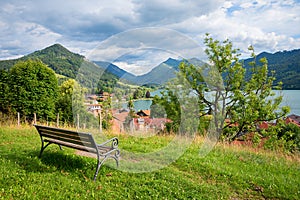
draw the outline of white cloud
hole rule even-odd
[[[0,33],[0,37],[1,49],[7,51],[2,51],[0,57],[3,58],[17,57],[22,55],[27,54],[39,49],[44,48],[55,43],[62,36],[49,30],[37,24],[25,22],[17,22],[3,27]],[[11,52],[9,56],[9,51]]]
[[[167,52],[171,54],[177,55],[177,57],[190,58],[203,55],[203,51],[196,41],[191,38],[178,32],[170,29],[149,27],[145,28],[134,29],[117,34],[101,42],[98,47],[91,51],[88,57],[91,60],[102,60],[111,62],[122,56],[139,50],[143,50],[148,49],[149,51],[158,50],[162,52]]]
[[[145,74],[151,71],[152,69],[160,64],[165,61],[169,58],[182,59],[179,55],[175,54],[172,52],[166,51],[162,49],[152,48],[145,48],[143,49],[134,49],[133,51],[123,55],[116,59],[113,63],[118,66],[127,71],[135,75],[140,75]]]
[[[148,48],[152,46],[186,56],[194,57],[204,54],[181,40],[179,34],[203,46],[203,39],[206,32],[211,33],[214,38],[221,40],[227,38],[231,40],[235,46],[245,52],[249,44],[253,44],[257,52],[264,51],[270,52],[300,48],[300,32],[299,28],[300,20],[300,2],[295,0],[247,0],[243,1],[237,0],[205,0],[201,1],[187,0],[168,0],[164,1],[156,0],[151,1],[145,0],[120,0],[100,1],[96,0],[86,1],[77,0],[71,1],[61,1],[57,0],[47,1],[41,1],[1,0],[0,5],[0,59],[30,53],[35,50],[40,49],[57,42],[61,43],[71,50],[89,56],[97,51],[103,58],[112,59],[140,48]],[[174,30],[177,34],[166,34],[160,37],[156,36],[161,32],[148,30],[143,33],[120,38],[112,44],[106,43],[113,37],[122,35],[123,31],[144,27],[169,28]],[[97,44],[103,47],[97,49]],[[108,46],[111,48],[103,48]]]

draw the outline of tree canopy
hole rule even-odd
[[[9,107],[11,107],[13,111],[19,112],[27,116],[32,117],[34,112],[40,117],[45,119],[46,117],[53,118],[55,109],[55,104],[58,93],[58,85],[56,76],[53,70],[49,68],[39,60],[28,60],[19,62],[14,65],[9,72],[8,86],[10,87],[8,97],[10,103]]]
[[[275,79],[274,72],[269,73],[267,60],[264,58],[257,61],[253,49],[250,45],[249,49],[252,53],[253,61],[251,64],[250,78],[246,76],[246,70],[243,63],[240,58],[239,49],[234,49],[232,44],[228,39],[222,42],[215,40],[207,34],[204,42],[207,47],[205,51],[207,55],[209,64],[205,64],[201,66],[194,65],[189,62],[182,62],[179,67],[179,72],[176,79],[169,85],[180,86],[184,81],[188,82],[189,86],[198,99],[199,111],[199,121],[204,117],[211,116],[212,120],[210,124],[210,130],[217,134],[221,134],[225,138],[231,140],[244,133],[251,131],[255,131],[259,124],[263,121],[270,121],[285,116],[289,109],[287,107],[279,108],[283,96],[274,96],[272,89],[281,89],[281,85],[274,87],[273,83]],[[168,101],[168,98],[163,97],[160,99]]]

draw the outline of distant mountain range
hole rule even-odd
[[[143,75],[136,76],[119,68],[119,67],[113,64],[107,62],[95,61],[93,62],[95,63],[107,71],[115,75],[120,79],[125,82],[128,81],[131,83],[139,85],[147,85],[152,84],[161,85],[165,83],[169,80],[173,78],[175,78],[176,74],[179,70],[179,64],[184,61],[171,58],[168,58],[168,59],[152,69],[151,71]],[[189,63],[200,65],[202,65],[205,63],[200,60],[196,58],[193,58],[188,60]]]
[[[118,66],[108,62],[98,61],[89,61],[83,56],[72,52],[59,44],[54,44],[54,45],[27,55],[18,59],[0,61],[0,69],[9,69],[18,61],[30,59],[39,59],[51,68],[57,73],[71,78],[75,78],[86,87],[92,88],[96,87],[100,78],[105,74],[107,78],[118,79],[123,82],[128,82],[139,85],[152,84],[163,84],[175,77],[178,70],[179,64],[183,61],[170,58],[155,67],[149,72],[147,74],[136,76],[118,67]],[[282,81],[284,89],[300,89],[300,49],[296,50],[277,52],[273,54],[263,52],[257,56],[257,60],[263,57],[267,58],[270,71],[275,70],[276,72],[276,82]],[[200,60],[194,58],[189,60],[190,63],[198,65],[203,65],[204,63]],[[246,69],[250,67],[247,63],[251,62],[253,60],[249,58],[244,60]]]

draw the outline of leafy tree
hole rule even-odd
[[[151,98],[151,94],[149,90],[148,89],[145,95],[146,98]]]
[[[73,79],[69,79],[65,81],[59,86],[59,96],[56,105],[56,109],[60,116],[60,119],[65,122],[73,122],[72,100],[72,98],[74,85],[76,84],[76,81]]]
[[[56,76],[53,70],[49,68],[39,60],[29,60],[27,61],[21,61],[16,64],[11,68],[10,73],[9,81],[10,89],[10,103],[13,111],[19,112],[24,115],[29,117],[33,117],[33,113],[36,113],[39,118],[45,119],[49,116],[49,120],[55,116],[55,104],[58,92],[58,85]]]
[[[10,109],[9,98],[9,73],[5,70],[0,70],[0,103],[0,112],[4,113],[8,113]]]
[[[156,117],[161,118],[166,117],[172,121],[172,122],[166,124],[167,128],[168,133],[169,132],[174,131],[172,132],[177,132],[181,122],[181,112],[180,103],[176,95],[173,90],[169,89],[165,91],[164,91],[162,96],[160,97],[156,95],[154,97],[152,101],[151,110],[151,117]]]
[[[137,99],[145,97],[145,88],[143,87],[138,87],[133,93],[133,99]]]
[[[128,110],[129,108],[129,112],[125,119],[124,125],[125,123],[125,128],[127,129],[131,126],[132,120],[136,117],[134,109],[134,105],[132,97],[130,95],[127,105]]]
[[[279,111],[279,105],[283,96],[274,97],[272,90],[274,78],[274,73],[269,73],[266,59],[260,59],[261,65],[258,65],[255,59],[251,64],[252,66],[250,78],[246,80],[245,69],[242,62],[239,58],[240,54],[238,49],[234,49],[232,43],[228,40],[221,42],[212,38],[207,34],[204,42],[207,47],[205,51],[208,57],[210,65],[196,66],[187,62],[181,62],[179,69],[178,79],[184,79],[188,82],[198,98],[200,114],[200,118],[207,115],[212,115],[211,131],[215,133],[223,133],[227,139],[234,139],[238,136],[249,131],[255,131],[258,124],[264,121],[269,121],[280,118],[288,112],[288,108],[284,107]],[[256,58],[252,46],[248,49],[252,51],[252,57]],[[227,129],[230,125],[235,125],[231,130]],[[224,122],[229,119],[229,123]],[[280,89],[279,85],[276,89]]]
[[[102,117],[102,125],[104,129],[108,129],[111,128],[111,123],[110,123],[113,118],[112,117],[112,113],[110,112],[111,110],[111,105],[112,103],[111,98],[109,95],[108,98],[103,101],[102,104],[102,111],[101,109]]]
[[[77,114],[78,114],[82,123],[86,123],[86,125],[91,126],[96,126],[97,124],[97,119],[90,113],[88,113],[84,104],[84,95],[86,91],[86,89],[82,87],[81,87],[79,83],[73,79],[69,79],[62,83],[62,84],[59,88],[60,94],[56,104],[56,107],[57,111],[60,115],[60,120],[61,120],[67,123],[71,123],[76,122],[77,118],[76,119]]]

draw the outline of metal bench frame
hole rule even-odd
[[[117,167],[119,164],[119,158],[120,152],[118,148],[118,138],[114,137],[101,144],[97,144],[92,134],[75,131],[45,126],[38,125],[34,125],[38,132],[40,136],[42,145],[40,151],[39,158],[41,158],[43,151],[51,144],[56,144],[60,147],[61,151],[63,146],[75,149],[92,153],[97,155],[97,166],[96,171],[94,175],[94,182],[96,179],[100,168],[106,159],[112,158],[116,161]]]

